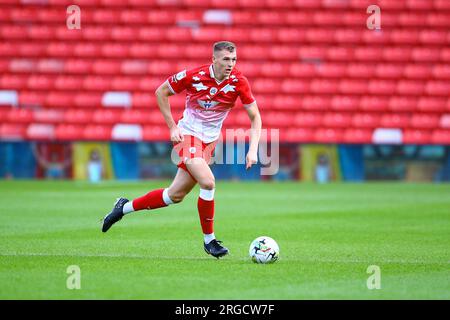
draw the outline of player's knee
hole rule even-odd
[[[169,196],[173,203],[177,203],[182,202],[187,193],[183,191],[179,191],[171,192],[169,190]]]
[[[213,190],[215,187],[215,179],[213,178],[209,178],[204,180],[200,182],[199,181],[200,188],[208,190]]]

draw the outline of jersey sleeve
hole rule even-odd
[[[242,77],[239,81],[241,82],[240,85],[239,95],[244,107],[246,107],[256,101],[253,95],[251,90],[250,85],[246,77]]]
[[[167,82],[172,93],[175,94],[179,93],[188,88],[189,84],[187,73],[189,72],[187,70],[183,70],[171,76],[167,79]]]

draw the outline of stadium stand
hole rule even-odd
[[[158,111],[153,92],[169,76],[180,70],[209,62],[212,43],[224,39],[234,41],[238,47],[238,68],[248,76],[262,113],[264,128],[281,128],[281,140],[288,142],[372,143],[376,129],[399,129],[405,144],[450,143],[450,0],[375,1],[382,8],[382,30],[369,30],[366,26],[366,8],[374,1],[358,0],[339,1],[335,0],[231,0],[227,1],[207,0],[34,0],[20,1],[0,0],[0,139],[72,140],[114,140],[116,136],[112,134],[115,124],[138,125],[142,133],[134,138],[152,141],[169,138],[162,117]],[[69,30],[66,26],[66,7],[74,3],[81,7],[81,30]],[[238,127],[246,112],[239,105],[225,125]],[[175,117],[181,117],[184,104],[183,96],[174,96],[171,101]]]

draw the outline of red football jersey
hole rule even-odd
[[[186,104],[182,119],[177,123],[183,134],[192,135],[207,143],[217,140],[219,138],[223,122],[230,111],[234,106],[236,100],[239,96],[245,108],[249,106],[256,101],[252,94],[250,86],[247,79],[241,72],[234,68],[229,77],[221,81],[216,80],[212,64],[203,66],[189,70],[184,70],[168,78],[167,82],[171,91],[175,94],[186,90]]]

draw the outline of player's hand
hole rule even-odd
[[[177,143],[183,141],[184,141],[184,137],[182,133],[181,132],[180,128],[178,126],[174,126],[174,127],[170,129],[170,137],[171,141]]]
[[[252,152],[248,152],[246,158],[246,170],[250,169],[252,165],[256,164],[258,159],[257,156],[257,154]]]

